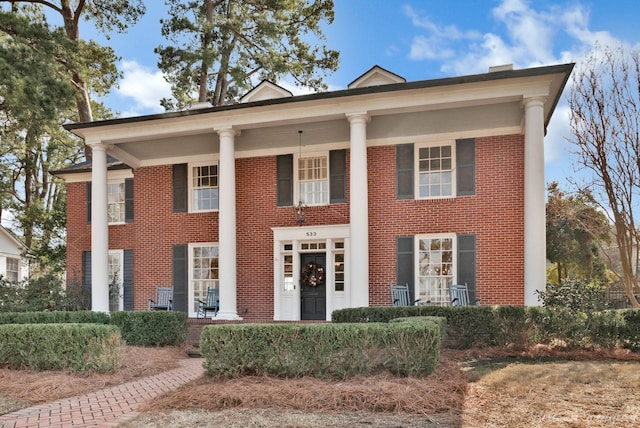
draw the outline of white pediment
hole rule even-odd
[[[251,90],[240,99],[240,103],[245,103],[288,97],[294,96],[291,92],[277,85],[265,80]]]
[[[400,83],[405,83],[406,79],[381,67],[376,65],[348,85],[348,88],[351,89],[382,85]]]

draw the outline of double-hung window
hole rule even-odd
[[[7,281],[17,283],[20,279],[20,259],[7,257],[6,260],[6,264],[5,277]]]
[[[218,164],[215,162],[206,164],[190,165],[190,185],[191,203],[192,211],[213,211],[219,209],[219,205]]]
[[[124,310],[124,303],[123,296],[124,298],[123,282],[122,280],[124,271],[123,266],[123,261],[124,259],[122,250],[112,250],[108,252],[108,267],[109,289],[109,310],[112,312]]]
[[[476,165],[475,152],[476,142],[474,138],[466,138],[448,142],[413,144],[415,143],[400,144],[396,146],[396,199],[427,199],[448,198],[464,196],[474,196],[476,192]]]
[[[321,156],[307,157],[298,158],[297,166],[298,186],[298,200],[307,205],[324,205],[329,203],[329,188],[328,165],[328,159],[326,155]]]
[[[418,147],[418,154],[417,158],[418,166],[418,192],[419,198],[438,198],[454,196],[454,192],[455,186],[453,168],[455,159],[452,145],[437,145],[433,146]]]
[[[219,270],[219,253],[217,244],[190,244],[190,272],[192,287],[192,308],[193,313],[197,313],[198,300],[206,300],[207,288],[218,288]]]
[[[455,253],[456,237],[452,234],[446,234],[444,235],[420,235],[416,236],[416,249],[415,253],[417,258],[416,264],[417,268],[417,294],[416,299],[421,299],[422,302],[430,302],[437,305],[449,305],[449,286],[454,282],[455,262]]]
[[[110,181],[107,185],[107,207],[108,223],[125,223],[125,184],[124,180],[119,180],[117,181]]]

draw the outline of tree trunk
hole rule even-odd
[[[86,83],[79,73],[75,72],[72,75],[72,81],[77,90],[76,101],[79,122],[89,122],[93,121],[91,105],[89,94]],[[78,20],[85,1],[74,11],[71,9],[70,0],[63,0],[61,3],[61,13],[63,18],[65,31],[68,38],[77,43],[79,40],[79,33]],[[91,160],[91,148],[85,144],[84,148],[85,158]]]

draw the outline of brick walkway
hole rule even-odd
[[[7,428],[12,427],[113,427],[135,418],[138,414],[137,410],[140,406],[156,397],[181,386],[201,376],[205,372],[202,365],[204,360],[200,358],[192,358],[180,361],[180,367],[163,373],[83,395],[65,399],[56,402],[35,406],[0,416],[0,427]]]

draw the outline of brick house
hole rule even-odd
[[[496,67],[484,74],[411,82],[376,65],[349,85],[347,90],[297,96],[269,82],[262,82],[235,104],[216,107],[196,105],[192,110],[68,125],[66,129],[83,138],[93,151],[92,165],[82,163],[55,173],[67,182],[67,265],[69,281],[81,282],[90,294],[93,310],[144,310],[158,286],[174,287],[174,308],[195,316],[197,300],[205,295],[207,287],[219,287],[220,305],[219,319],[272,320],[328,319],[336,308],[390,305],[389,283],[409,283],[415,298],[434,304],[448,304],[448,284],[468,283],[472,296],[482,297],[482,304],[536,305],[536,290],[545,286],[545,193],[543,145],[546,127],[574,65],[568,64],[516,70],[509,66]],[[323,282],[312,288],[300,279],[308,266],[323,267]],[[122,285],[121,292],[109,297],[108,286],[114,279]]]

